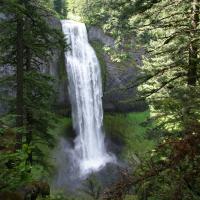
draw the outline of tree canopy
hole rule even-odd
[[[114,47],[103,51],[103,45],[98,49],[106,59],[111,68],[118,66],[113,64],[120,63],[124,67],[123,59],[132,59],[132,64],[137,73],[137,79],[127,83],[123,90],[135,88],[139,91],[133,101],[145,100],[148,106],[149,117],[146,121],[137,126],[136,122],[126,120],[130,114],[113,114],[106,116],[105,125],[108,131],[115,133],[108,137],[122,140],[123,145],[129,140],[132,132],[137,131],[137,144],[152,138],[155,144],[153,149],[145,154],[135,166],[130,165],[131,169],[127,172],[122,173],[122,177],[111,186],[107,188],[104,193],[100,194],[101,187],[94,180],[88,182],[90,196],[94,199],[120,200],[128,198],[131,193],[131,199],[144,200],[200,200],[200,88],[199,82],[200,74],[200,31],[199,27],[200,13],[200,0],[80,0],[0,0],[0,70],[3,74],[0,78],[0,101],[4,103],[6,112],[0,116],[0,136],[3,140],[0,146],[0,190],[16,190],[18,186],[36,179],[48,170],[50,166],[47,162],[44,150],[53,147],[55,140],[54,135],[50,134],[49,129],[53,129],[54,122],[58,117],[53,109],[56,95],[54,78],[43,71],[49,67],[48,62],[58,49],[63,53],[68,48],[60,27],[55,27],[51,20],[70,19],[78,19],[86,24],[87,28],[98,27],[105,35],[110,37],[115,41]],[[140,49],[142,53],[141,65],[137,65],[134,59],[129,56]],[[145,131],[145,138],[140,136]],[[121,80],[127,77],[120,77]],[[137,157],[136,153],[132,156]],[[36,176],[35,171],[39,172]],[[143,129],[139,130],[138,126]]]

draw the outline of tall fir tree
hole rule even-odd
[[[151,117],[155,123],[149,134],[158,139],[159,143],[157,147],[149,154],[150,158],[145,161],[138,170],[138,174],[131,175],[120,182],[108,191],[106,199],[123,199],[132,186],[136,186],[137,193],[141,199],[172,199],[181,200],[198,199],[200,195],[197,188],[200,186],[200,176],[199,169],[200,159],[199,143],[200,139],[199,124],[200,117],[199,102],[200,93],[199,92],[199,74],[200,70],[199,61],[199,50],[200,46],[199,33],[199,14],[200,2],[197,0],[173,1],[165,0],[137,0],[132,2],[127,15],[123,15],[123,20],[126,24],[130,34],[134,34],[140,46],[145,47],[146,52],[143,58],[143,65],[141,68],[141,73],[138,78],[138,80],[128,87],[134,87],[139,86],[141,92],[139,98],[145,98],[150,105]],[[108,27],[112,30],[112,24]],[[117,7],[114,11],[119,11]],[[119,36],[123,36],[119,31]]]
[[[52,126],[53,115],[52,110],[53,97],[54,93],[52,77],[42,72],[42,68],[47,68],[48,62],[55,50],[56,49],[63,49],[65,46],[64,38],[61,31],[48,25],[53,16],[50,10],[40,0],[22,1],[17,0],[11,1],[5,0],[1,5],[0,10],[3,16],[0,22],[2,27],[4,27],[0,34],[1,45],[0,46],[1,55],[0,59],[1,67],[6,71],[10,71],[6,76],[1,76],[1,82],[5,84],[5,88],[12,88],[12,92],[16,90],[16,98],[13,99],[13,92],[11,98],[10,107],[11,108],[9,114],[16,116],[16,125],[11,122],[7,124],[16,132],[16,149],[11,152],[5,153],[9,159],[15,154],[15,152],[27,153],[27,157],[25,163],[27,170],[30,163],[33,165],[38,163],[45,164],[45,159],[42,155],[42,150],[38,147],[40,142],[45,141],[47,146],[51,146],[53,142],[53,137],[48,132],[49,127]],[[18,167],[22,164],[17,157],[11,160],[14,164],[11,170],[14,172],[18,171],[13,179],[12,172],[10,177],[5,178],[8,168],[7,170],[6,160],[1,160],[1,165],[5,164],[4,166],[5,170],[2,171],[0,185],[5,188],[9,187],[8,181],[11,179],[18,184],[23,182],[20,178],[21,172]],[[9,129],[4,127],[3,136],[7,134]],[[14,101],[13,109],[11,105]]]
[[[66,18],[67,16],[67,1],[65,0],[54,0],[53,4],[54,2],[54,8],[57,13],[63,18]]]

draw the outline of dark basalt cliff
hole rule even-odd
[[[94,48],[99,59],[100,64],[101,64],[104,94],[103,100],[104,110],[112,112],[122,112],[141,111],[146,109],[146,106],[144,102],[135,102],[134,98],[136,97],[137,92],[137,88],[129,88],[128,90],[128,85],[136,80],[138,72],[135,65],[141,65],[141,57],[144,52],[140,50],[130,54],[129,51],[130,58],[120,62],[113,61],[105,50],[104,51],[105,47],[109,47],[111,51],[114,50],[115,42],[113,38],[106,35],[104,33],[102,30],[96,27],[88,27],[88,35],[90,42]]]
[[[132,100],[135,96],[137,92],[134,88],[130,89],[126,89],[126,87],[131,81],[135,80],[137,73],[136,64],[141,64],[141,59],[142,51],[134,53],[132,61],[119,63],[112,61],[107,53],[103,49],[104,45],[114,49],[114,39],[104,34],[102,30],[93,26],[88,29],[88,37],[97,54],[97,56],[101,65],[103,84],[103,89],[104,93],[103,100],[103,106],[105,111],[112,112],[122,112],[139,111],[144,110],[146,106],[145,106],[144,102],[135,103],[134,104]],[[56,98],[55,107],[54,105],[55,112],[62,114],[70,114],[70,104],[69,97],[68,93],[67,72],[65,65],[65,61],[64,52],[61,50],[56,50],[51,57],[47,63],[41,64],[41,70],[45,73],[47,73],[53,76],[55,80],[55,90],[57,91]],[[48,23],[53,27],[55,27],[61,30],[62,29],[61,24],[59,20],[53,17],[48,19]],[[12,73],[10,67],[4,67],[0,72],[0,76],[10,73]],[[6,103],[3,104],[0,98],[0,113],[6,112]],[[0,91],[5,91],[11,93],[15,96],[15,91],[6,91],[7,89],[0,86]]]
[[[64,114],[69,113],[69,109],[70,105],[68,96],[67,87],[67,75],[65,67],[64,58],[64,54],[62,50],[56,49],[58,50],[54,50],[52,56],[47,60],[49,61],[41,61],[40,59],[40,68],[41,72],[46,73],[52,75],[55,81],[55,83],[54,88],[56,92],[54,110],[59,113]],[[17,94],[16,93],[14,88],[8,85],[5,85],[1,84],[0,87],[0,114],[2,114],[6,113],[9,108],[8,107],[7,103],[3,97],[5,96],[9,96],[13,97]],[[0,69],[0,78],[8,76],[14,74],[14,68],[11,66],[1,66]],[[60,30],[62,30],[60,20],[54,17],[48,17],[46,21],[50,24],[49,25]],[[1,20],[1,16],[0,14],[0,18]]]

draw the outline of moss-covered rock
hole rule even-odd
[[[137,52],[133,53],[127,52],[127,55],[122,59],[115,59],[112,57],[116,54],[118,54],[115,48],[114,39],[109,36],[105,35],[101,29],[93,27],[89,27],[88,30],[89,39],[91,44],[95,50],[101,66],[102,77],[103,83],[103,93],[104,91],[103,101],[104,111],[119,112],[143,111],[146,109],[146,105],[143,101],[138,102],[134,101],[137,94],[137,88],[132,87],[128,87],[135,81],[138,74],[139,73],[136,66],[141,63],[142,52]]]

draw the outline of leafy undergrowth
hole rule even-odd
[[[72,121],[70,117],[58,117],[54,128],[49,130],[50,133],[56,137],[56,139],[60,137],[60,136],[73,137],[74,133],[72,126]]]
[[[35,165],[32,169],[33,176],[36,177],[41,177],[41,173],[43,177],[48,177],[52,175],[53,175],[55,168],[55,162],[53,157],[54,147],[55,149],[59,141],[60,137],[66,137],[70,138],[73,137],[74,132],[73,131],[71,118],[67,117],[62,117],[58,116],[54,124],[49,130],[48,132],[50,137],[52,138],[52,146],[47,146],[46,144],[42,143],[38,143],[37,145],[39,149],[41,154],[45,157],[45,161],[43,164],[43,166],[39,165]],[[41,169],[44,168],[46,169]]]
[[[138,200],[138,197],[135,195],[126,195],[125,200]]]
[[[146,112],[139,112],[123,114],[119,113],[115,114],[106,114],[104,118],[104,123],[106,134],[112,139],[120,141],[123,145],[122,157],[127,159],[131,159],[133,157],[132,156],[136,155],[140,158],[144,156],[146,152],[151,151],[149,150],[153,149],[155,143],[152,139],[148,139],[147,135],[147,131],[150,126],[152,126],[144,122],[148,121],[147,120],[149,116],[149,111],[144,111]]]
[[[107,137],[108,137],[115,142],[121,143],[123,147],[122,151],[120,156],[125,159],[132,160],[132,156],[136,155],[140,158],[145,155],[146,152],[151,150],[154,146],[154,141],[147,138],[147,131],[150,125],[146,126],[145,123],[149,116],[149,111],[144,112],[130,113],[125,114],[119,113],[112,114],[107,112],[104,117],[104,126]],[[71,139],[75,136],[73,131],[71,118],[59,118],[54,129],[50,130],[50,133],[55,136],[57,141],[61,137],[66,137],[67,139]],[[70,198],[70,194],[67,195],[63,193],[57,194],[55,190],[51,196],[48,200],[73,200],[77,199],[86,200],[93,199],[89,197],[90,196],[85,197],[86,194],[81,194],[81,197],[74,195]],[[127,199],[136,199],[136,196],[131,196]]]

